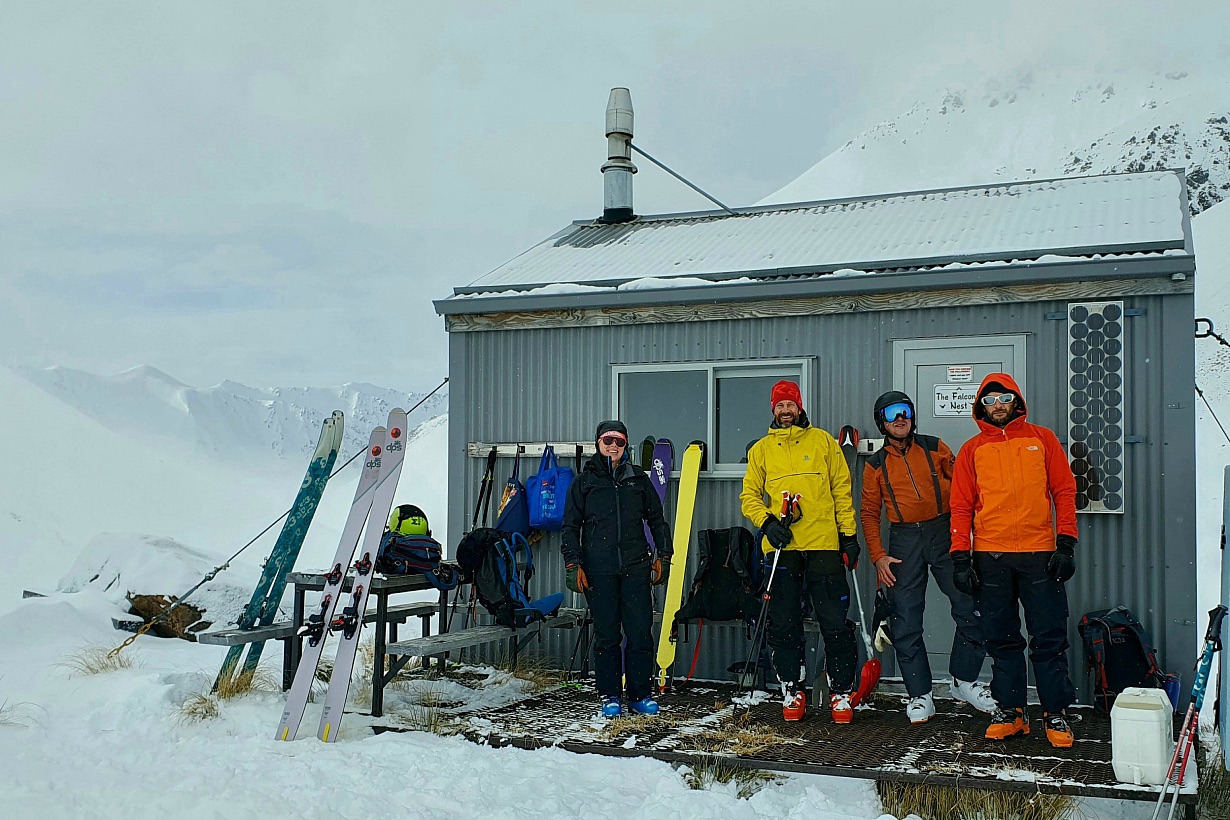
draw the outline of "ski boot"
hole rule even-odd
[[[1061,712],[1050,714],[1044,713],[1043,721],[1047,738],[1053,747],[1060,748],[1069,748],[1073,746],[1074,740],[1074,735],[1068,723],[1066,714]]]
[[[832,718],[835,723],[842,724],[848,724],[852,722],[854,713],[853,707],[849,693],[832,693],[830,696],[830,706]]]
[[[619,717],[623,714],[621,700],[619,696],[605,696],[602,700],[601,712],[604,717],[609,719]]]
[[[986,684],[979,681],[967,682],[954,679],[950,684],[950,693],[956,699],[967,703],[979,711],[988,714],[993,714],[996,708],[996,704]]]
[[[629,703],[629,709],[634,713],[640,715],[655,716],[659,713],[660,709],[659,705],[652,696],[648,696],[640,700]]]
[[[926,723],[936,712],[932,694],[928,692],[918,697],[910,698],[906,703],[906,712],[911,724],[919,724]]]
[[[985,738],[992,740],[1004,740],[1018,734],[1028,735],[1030,731],[1029,723],[1025,716],[1023,708],[1009,709],[997,708],[992,716],[992,720],[985,733]]]
[[[796,683],[788,683],[782,682],[783,700],[783,719],[789,722],[802,720],[805,714],[806,702],[806,696]]]

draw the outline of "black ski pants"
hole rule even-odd
[[[981,582],[975,598],[980,614],[987,651],[992,658],[992,696],[1003,709],[1024,708],[1027,702],[1026,640],[1022,637],[1019,610],[1023,608],[1030,638],[1028,646],[1039,698],[1044,712],[1060,712],[1075,701],[1075,692],[1069,673],[1068,604],[1065,587],[1050,577],[1046,568],[1052,552],[990,553],[978,551],[973,554],[973,566]]]
[[[653,674],[653,651],[652,630],[653,608],[649,569],[647,565],[612,575],[588,575],[590,587],[585,593],[593,620],[596,687],[600,696],[620,696],[626,685],[626,697],[631,703],[651,695]],[[626,648],[620,649],[626,636]]]
[[[772,585],[767,633],[767,640],[772,653],[773,665],[779,681],[798,684],[804,639],[802,600],[805,582],[821,632],[831,691],[835,693],[853,692],[857,660],[854,624],[847,619],[850,600],[850,588],[839,554],[834,550],[782,550]]]
[[[924,615],[929,570],[939,588],[949,599],[951,614],[956,627],[951,650],[949,672],[958,681],[975,681],[980,674],[986,654],[981,628],[973,597],[955,588],[951,555],[950,515],[942,515],[928,521],[915,524],[891,523],[887,553],[902,562],[891,565],[897,582],[887,590],[892,607],[890,632],[898,664],[908,694],[912,699],[932,691],[932,674],[924,638]]]

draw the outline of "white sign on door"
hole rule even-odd
[[[971,383],[965,384],[938,384],[934,386],[935,396],[934,413],[935,417],[953,417],[970,416],[972,405],[977,393],[977,387]]]
[[[973,378],[973,365],[947,365],[947,381],[951,383],[971,382]]]

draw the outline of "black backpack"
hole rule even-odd
[[[1101,714],[1108,714],[1116,696],[1128,687],[1162,688],[1165,680],[1157,661],[1155,651],[1143,626],[1126,607],[1121,606],[1110,609],[1093,611],[1083,615],[1077,628],[1082,639],[1087,670],[1093,675],[1093,681],[1095,710]]]
[[[720,530],[703,530],[698,533],[700,563],[692,584],[688,601],[678,610],[676,621],[699,619],[714,621],[728,621],[754,617],[759,613],[760,602],[757,592],[758,587],[759,553],[754,536],[743,527],[739,526]]]
[[[441,572],[442,546],[428,535],[408,535],[387,531],[383,536],[375,567],[376,571],[389,575],[402,575],[420,573],[438,590],[452,590],[459,584],[458,573],[450,567]]]
[[[525,555],[524,583],[528,584],[534,573],[532,551],[525,537],[519,533],[509,533],[491,528],[477,528],[463,538],[458,546],[457,557],[465,581],[471,583],[480,603],[499,625],[516,628],[547,617],[559,608],[563,595],[559,593],[533,602],[528,599],[517,564],[517,557],[521,552]]]

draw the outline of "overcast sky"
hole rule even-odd
[[[7,0],[0,11],[0,363],[63,364],[105,373],[149,363],[197,387],[232,379],[260,386],[327,385],[359,380],[411,390],[429,388],[446,374],[446,333],[431,304],[578,218],[601,213],[604,107],[611,86],[629,86],[636,112],[636,142],[730,205],[749,205],[784,185],[856,133],[939,88],[1044,62],[1080,72],[1143,60],[1178,69],[1225,45],[1226,3],[853,3],[642,2],[412,3],[215,2],[71,3]],[[698,196],[638,158],[636,210],[650,213],[709,208]]]

